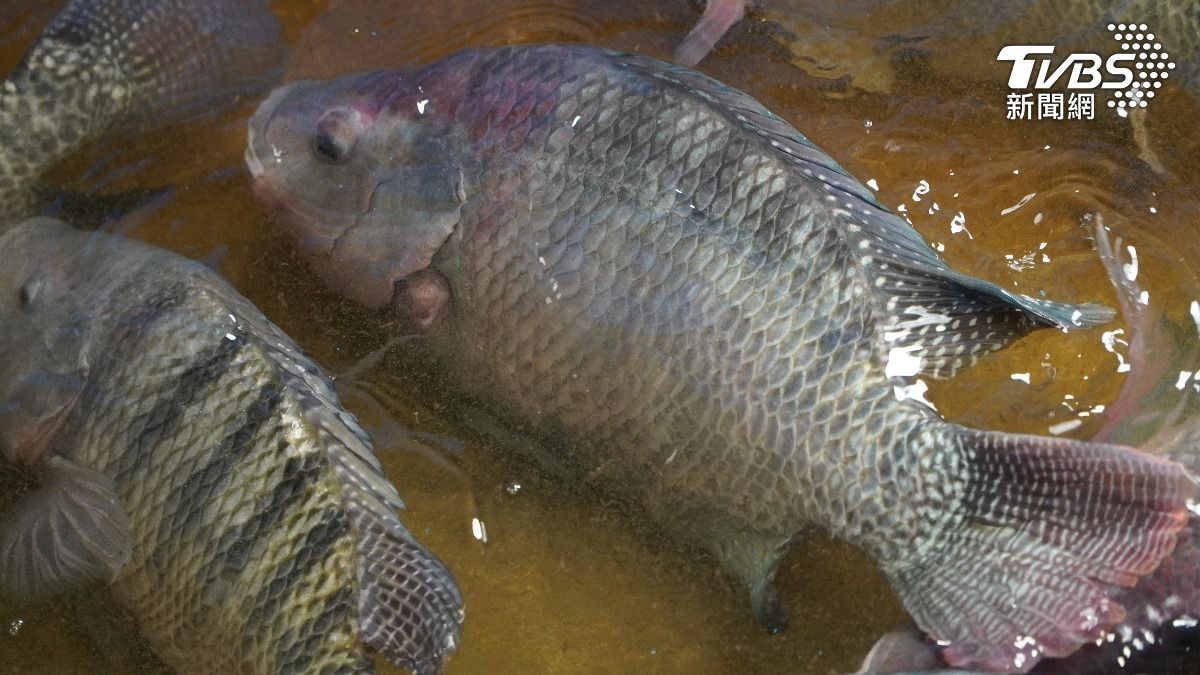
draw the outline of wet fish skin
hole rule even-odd
[[[135,615],[157,655],[180,672],[373,672],[363,645],[371,645],[394,663],[422,674],[436,672],[457,643],[463,614],[461,597],[448,570],[406,531],[395,512],[404,506],[394,487],[385,479],[365,433],[340,405],[327,378],[282,332],[208,268],[171,253],[110,234],[79,232],[50,219],[30,219],[0,235],[0,250],[8,262],[0,272],[0,423],[7,432],[33,426],[37,433],[9,433],[0,440],[3,459],[34,465],[41,485],[0,521],[0,590],[11,597],[39,596],[93,580],[109,580],[115,597]]]
[[[1180,467],[1121,447],[977,431],[946,423],[895,392],[901,375],[947,376],[1039,326],[1078,327],[1109,319],[1107,309],[1046,302],[1012,294],[948,268],[913,231],[807,139],[745,95],[692,71],[637,56],[580,46],[542,45],[461,52],[416,71],[362,73],[326,83],[298,82],[276,91],[252,118],[247,159],[259,193],[281,212],[280,222],[330,287],[367,306],[386,307],[411,276],[432,271],[448,280],[450,305],[428,345],[447,374],[468,392],[544,439],[562,438],[557,467],[639,504],[668,531],[706,547],[750,590],[756,614],[769,626],[783,619],[771,582],[778,559],[803,527],[817,523],[871,554],[920,625],[948,643],[955,664],[1026,671],[1044,654],[1067,654],[1121,618],[1100,582],[1130,585],[1168,554],[1195,485]],[[1045,496],[1080,494],[1080,503]]]
[[[40,175],[81,146],[114,129],[151,126],[222,108],[272,84],[281,72],[286,50],[278,22],[261,0],[71,0],[43,32],[15,71],[0,86],[0,218],[11,222],[36,210],[37,200],[32,190]]]

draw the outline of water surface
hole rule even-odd
[[[454,570],[467,602],[462,650],[449,661],[447,673],[834,673],[854,670],[874,640],[906,619],[882,578],[856,550],[818,534],[796,546],[778,575],[782,596],[793,615],[789,631],[771,638],[755,624],[743,592],[723,577],[712,559],[667,540],[634,512],[557,484],[523,458],[494,447],[461,422],[443,398],[418,393],[400,348],[375,367],[358,367],[380,345],[384,318],[354,308],[323,290],[270,227],[270,215],[253,197],[241,160],[252,102],[222,117],[100,143],[54,174],[52,181],[76,191],[110,191],[170,185],[169,194],[114,228],[212,265],[333,373],[341,375],[346,404],[376,436],[378,454],[410,506],[404,522]],[[1200,173],[1195,154],[1172,153],[1166,175],[1142,162],[1127,121],[1099,109],[1095,121],[1035,121],[1005,119],[1006,69],[962,39],[941,41],[927,60],[881,47],[880,37],[904,33],[907,23],[938,26],[939,4],[908,12],[882,11],[883,3],[856,1],[871,12],[832,12],[815,20],[778,2],[739,25],[700,69],[757,97],[796,126],[864,182],[870,180],[884,205],[901,209],[953,266],[1022,292],[1067,301],[1117,302],[1090,239],[1089,214],[1096,213],[1138,253],[1138,279],[1156,308],[1178,325],[1194,326],[1188,306],[1200,296],[1200,196],[1193,181]],[[294,50],[287,80],[430,61],[464,47],[547,41],[588,42],[667,58],[699,13],[687,0],[633,3],[592,0],[462,0],[404,4],[389,0],[274,1]],[[1069,335],[1045,330],[990,358],[950,382],[930,382],[929,400],[949,419],[980,427],[1086,438],[1099,429],[1123,379],[1123,323]],[[41,607],[0,605],[0,668],[32,673],[111,672],[72,607],[59,603]],[[1197,147],[1199,116],[1190,93],[1169,86],[1148,110],[1147,124],[1159,148]],[[0,68],[10,69],[57,3],[11,0],[0,12]],[[984,65],[968,74],[937,70],[938,62],[956,62],[953,49]],[[409,432],[435,435],[425,451],[414,451]],[[1028,42],[1053,42],[1055,26],[1047,25]],[[822,45],[832,35],[846,35],[836,50]],[[992,27],[982,15],[975,28],[986,34]]]

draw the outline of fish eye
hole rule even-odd
[[[362,126],[360,113],[344,108],[336,108],[325,113],[318,122],[312,141],[312,149],[315,156],[320,160],[329,164],[340,164],[345,162],[356,143]]]

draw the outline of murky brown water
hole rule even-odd
[[[457,424],[444,403],[415,395],[399,359],[354,375],[345,392],[347,406],[376,434],[378,454],[410,506],[404,522],[453,569],[466,597],[467,618],[461,651],[449,662],[448,673],[833,673],[853,670],[876,638],[906,621],[886,584],[855,549],[820,536],[796,546],[779,573],[782,596],[792,612],[792,627],[770,638],[753,622],[744,594],[721,576],[712,560],[668,541],[636,516],[592,496],[575,494]],[[1138,252],[1141,284],[1177,322],[1186,323],[1189,303],[1200,297],[1199,165],[1193,154],[1167,152],[1170,175],[1159,175],[1139,160],[1128,123],[1099,110],[1093,121],[1017,121],[1004,118],[1006,66],[985,68],[976,81],[942,78],[921,66],[893,72],[871,36],[903,31],[903,21],[926,21],[930,12],[829,15],[814,23],[779,3],[739,26],[700,69],[753,95],[794,124],[862,180],[875,179],[883,204],[904,208],[917,228],[956,267],[1030,294],[1044,291],[1064,301],[1098,300],[1115,307],[1115,299],[1081,218],[1094,210]],[[269,228],[269,216],[252,195],[241,159],[250,104],[219,119],[99,144],[53,178],[78,191],[172,185],[170,195],[119,229],[215,266],[334,374],[346,373],[380,344],[379,318],[356,310],[322,290]],[[608,0],[457,0],[408,4],[390,0],[274,1],[294,50],[288,80],[433,60],[463,47],[546,41],[584,41],[665,58],[699,14],[684,0],[631,3]],[[1042,331],[951,381],[931,383],[930,399],[947,418],[979,427],[1045,433],[1054,425],[1079,420],[1070,437],[1094,434],[1124,377],[1097,330],[1068,335]],[[52,673],[110,671],[66,606],[1,606],[0,671]],[[1152,138],[1160,149],[1198,147],[1200,115],[1191,96],[1169,85],[1147,111]],[[11,0],[0,11],[0,69],[10,69],[57,3]],[[406,429],[462,441],[463,451],[416,452]],[[860,37],[821,52],[819,69],[811,52],[837,32]],[[486,526],[486,543],[472,535],[474,517]],[[1053,43],[1054,25],[1027,41]],[[988,66],[994,56],[956,47]],[[966,229],[951,230],[957,215]]]

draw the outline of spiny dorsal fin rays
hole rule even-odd
[[[988,282],[951,270],[907,222],[884,208],[866,188],[792,126],[747,95],[695,71],[633,54],[617,55],[619,63],[644,75],[677,86],[726,110],[742,127],[755,133],[811,180],[823,185],[836,212],[842,215],[850,255],[857,255],[886,318],[881,328],[886,348],[909,360],[899,367],[903,374],[948,377],[973,363],[983,354],[1000,349],[1039,327],[1082,328],[1106,322],[1114,316],[1111,310],[1096,304],[1070,305],[1014,294]]]
[[[463,619],[463,599],[448,569],[407,531],[396,512],[406,508],[396,488],[383,474],[382,466],[372,450],[370,440],[353,415],[342,410],[328,381],[318,376],[315,365],[291,346],[271,324],[236,295],[215,289],[209,293],[235,320],[252,326],[260,347],[280,369],[291,390],[297,392],[306,421],[314,426],[344,491],[342,499],[354,522],[358,536],[359,572],[362,590],[358,603],[363,641],[380,652],[387,659],[421,674],[438,672],[445,657],[457,648]]]

